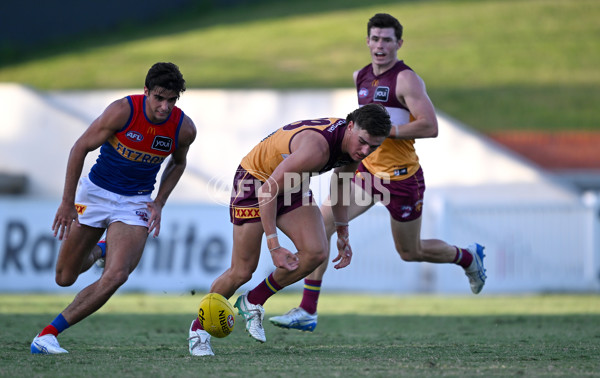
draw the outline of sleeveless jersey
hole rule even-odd
[[[372,63],[364,67],[358,72],[356,83],[359,105],[361,106],[371,103],[380,103],[387,109],[393,125],[402,125],[411,121],[412,117],[408,110],[396,97],[396,85],[397,75],[404,70],[412,70],[402,61],[398,61],[393,67],[377,77],[373,72]],[[408,140],[386,138],[381,146],[363,160],[362,162],[369,172],[383,178],[387,176],[392,180],[403,180],[415,174],[420,167],[419,160],[414,147],[414,139]]]
[[[142,95],[134,95],[126,97],[132,110],[130,116],[122,129],[110,137],[101,147],[99,156],[89,174],[89,179],[98,186],[115,193],[123,195],[135,195],[148,194],[152,192],[161,163],[174,151],[177,146],[180,127],[184,118],[184,114],[178,107],[174,107],[167,120],[159,124],[151,123],[147,118],[145,111],[146,97]]]
[[[336,167],[348,164],[353,162],[349,155],[341,152],[341,146],[347,125],[345,119],[335,118],[320,118],[322,119],[307,120],[295,122],[278,129],[265,138],[257,145],[242,160],[241,165],[244,169],[262,181],[265,181],[273,172],[278,165],[291,153],[290,149],[293,138],[300,133],[308,130],[319,133],[325,137],[328,143],[330,156],[326,164],[316,173],[321,174]]]

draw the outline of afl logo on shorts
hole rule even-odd
[[[171,150],[172,142],[173,142],[171,138],[166,137],[162,136],[156,136],[153,141],[152,145],[152,149],[163,151],[167,152]]]
[[[361,98],[366,98],[368,96],[369,92],[367,88],[361,88],[358,93],[358,97]]]
[[[388,101],[389,91],[389,87],[385,87],[381,86],[375,90],[375,92],[373,100],[376,101],[386,102]]]
[[[140,133],[136,131],[129,131],[126,133],[126,137],[130,140],[135,142],[139,142],[143,140],[143,135]]]

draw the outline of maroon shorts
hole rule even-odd
[[[361,163],[358,167],[357,172],[353,179],[356,184],[362,187],[369,195],[378,199],[388,210],[393,219],[400,222],[408,222],[419,218],[422,214],[422,210],[425,187],[423,172],[421,168],[412,176],[406,179],[397,181],[391,180],[384,180],[373,175]]]
[[[243,168],[239,166],[234,177],[233,186],[230,202],[230,219],[233,224],[238,225],[260,221],[260,214],[256,192],[262,186],[264,182],[255,177]],[[277,216],[287,213],[305,204],[313,204],[314,202],[312,191],[304,192],[300,191],[280,194],[277,198]]]

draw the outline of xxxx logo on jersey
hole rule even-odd
[[[260,217],[260,213],[259,208],[234,207],[234,214],[235,218],[243,219],[247,219],[256,218]]]
[[[84,213],[87,207],[87,206],[80,204],[75,204],[75,207],[78,214],[81,215]]]

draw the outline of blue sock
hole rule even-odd
[[[96,244],[101,248],[102,251],[101,258],[105,258],[106,254],[106,243],[105,241],[101,241]]]
[[[58,332],[59,334],[70,326],[65,319],[61,313],[49,324],[53,326],[54,326]]]

